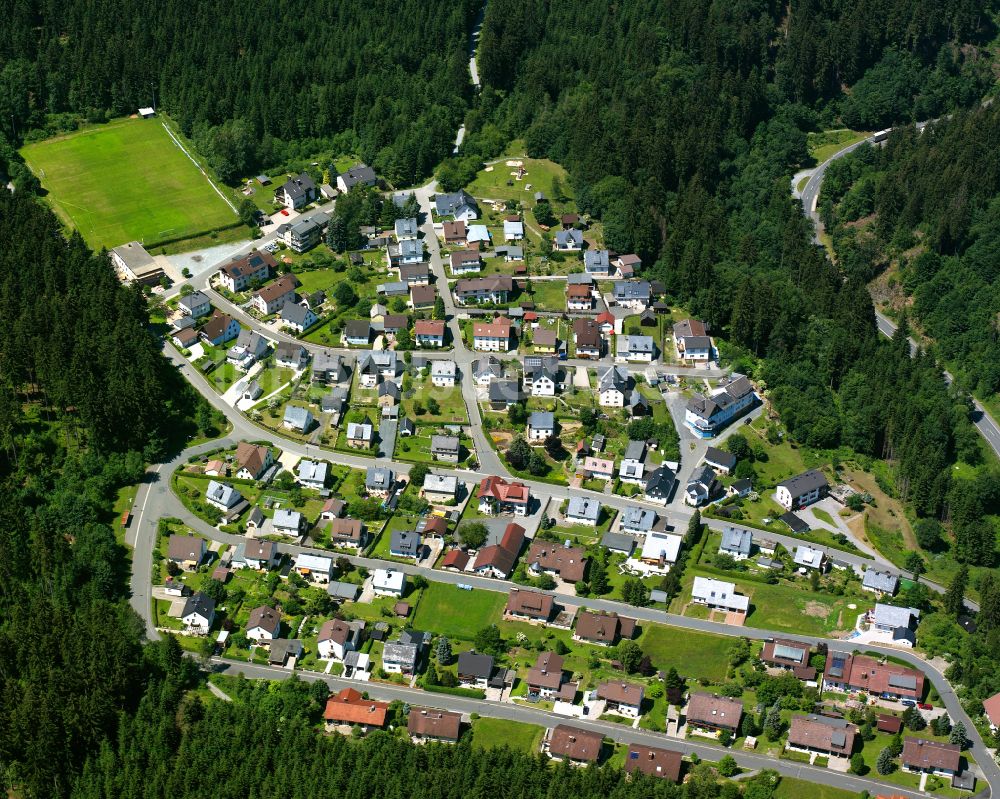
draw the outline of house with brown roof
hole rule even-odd
[[[453,275],[461,275],[480,272],[482,265],[482,258],[481,253],[477,250],[458,250],[450,254],[449,258],[450,268]]]
[[[247,538],[244,545],[243,560],[246,567],[258,570],[266,570],[276,566],[280,559],[276,542],[253,538]]]
[[[792,717],[787,742],[787,749],[821,754],[834,757],[849,758],[854,749],[858,728],[844,719],[813,714]]]
[[[464,245],[466,242],[467,230],[465,220],[450,220],[443,223],[443,233],[445,244],[452,245]]]
[[[453,743],[458,741],[461,725],[461,714],[433,709],[416,707],[411,707],[408,717],[407,728],[412,739],[419,742],[433,741]]]
[[[600,326],[595,320],[587,318],[578,318],[573,321],[574,340],[576,345],[576,354],[578,358],[589,359],[600,359],[603,348],[603,340]]]
[[[773,639],[765,642],[760,655],[761,661],[769,666],[792,671],[801,680],[815,680],[817,670],[809,665],[811,650],[808,644],[804,644],[796,641],[783,639]]]
[[[567,286],[566,298],[568,311],[589,311],[593,309],[593,295],[589,285],[581,284],[573,284]]]
[[[527,556],[528,570],[535,575],[546,573],[558,577],[566,582],[575,583],[584,579],[587,565],[587,558],[584,550],[579,547],[568,547],[545,541],[533,541]]]
[[[497,317],[491,322],[474,322],[473,327],[473,348],[478,351],[495,352],[508,352],[511,348],[511,338],[512,326],[510,320],[503,317]]]
[[[444,346],[445,334],[445,322],[442,320],[417,320],[414,327],[415,339],[417,346],[433,348],[439,348]]]
[[[259,480],[273,463],[272,453],[269,447],[252,444],[248,442],[238,442],[234,460],[238,470],[236,474],[237,479]]]
[[[206,555],[206,543],[204,539],[193,535],[175,535],[170,536],[168,543],[167,559],[175,563],[183,569],[189,571],[196,570]]]
[[[881,732],[886,732],[894,735],[902,730],[903,725],[900,717],[892,714],[880,713],[877,717],[876,729]]]
[[[510,591],[505,608],[505,615],[515,619],[545,623],[551,619],[554,609],[554,600],[551,595],[515,588]]]
[[[926,677],[923,672],[890,662],[883,663],[869,656],[832,652],[828,654],[823,683],[824,690],[837,690],[851,692],[864,692],[877,697],[914,700],[919,702],[923,696]]]
[[[603,736],[599,733],[565,725],[559,725],[547,732],[546,738],[543,744],[543,748],[553,759],[564,759],[573,764],[597,763],[600,757],[603,744]]]
[[[332,518],[327,524],[331,545],[336,547],[341,546],[350,547],[358,550],[363,549],[367,542],[367,537],[364,523],[360,520],[351,518]]]
[[[260,645],[267,645],[279,635],[281,626],[280,614],[275,609],[268,606],[263,605],[252,609],[247,623],[246,634],[249,639]]]
[[[598,612],[586,610],[582,610],[577,615],[573,639],[603,646],[613,646],[620,640],[628,640],[633,637],[636,626],[636,620],[613,613]]]
[[[437,296],[436,288],[432,285],[416,285],[410,287],[410,292],[411,304],[415,310],[431,308],[434,306]]]
[[[454,287],[454,294],[459,303],[463,304],[488,303],[505,303],[514,289],[513,279],[508,275],[491,275],[491,276],[458,280]]]
[[[327,731],[331,731],[336,727],[342,725],[353,726],[357,725],[364,731],[371,729],[384,727],[389,703],[366,699],[359,692],[352,688],[345,688],[335,695],[328,698],[324,714],[324,719]]]
[[[553,652],[543,652],[538,655],[535,665],[530,669],[525,679],[528,689],[529,698],[550,699],[558,694],[564,682],[563,673],[564,658]]]
[[[238,321],[232,317],[220,311],[216,310],[212,316],[200,330],[200,336],[202,340],[213,346],[219,346],[237,337],[240,331],[240,326]]]
[[[597,692],[598,699],[605,700],[607,711],[631,718],[636,718],[641,715],[644,695],[644,686],[639,684],[612,680],[598,685]]]
[[[961,770],[961,750],[958,745],[911,737],[904,738],[901,760],[904,770],[915,772],[924,772],[944,776],[953,776]]]
[[[624,768],[627,773],[639,771],[648,776],[668,779],[676,783],[680,781],[680,777],[682,765],[682,753],[675,751],[633,743],[629,745],[626,756]]]
[[[247,289],[255,281],[263,282],[268,279],[273,270],[277,269],[277,262],[272,254],[268,251],[260,250],[226,264],[218,272],[219,281],[226,289],[232,292],[241,292]]]
[[[711,732],[726,732],[734,733],[738,732],[743,712],[743,704],[738,700],[704,692],[691,692],[686,710],[687,722],[696,728]]]
[[[524,527],[513,522],[508,524],[499,543],[495,545],[480,547],[473,565],[473,571],[484,576],[490,576],[500,579],[507,579],[513,571],[515,563],[523,545],[526,532]]]
[[[321,626],[317,641],[317,651],[320,658],[342,661],[347,653],[356,647],[359,628],[351,626],[352,624],[340,619],[333,619],[327,621]]]
[[[265,316],[276,313],[282,309],[286,303],[296,301],[296,290],[300,284],[299,280],[292,274],[286,274],[268,285],[263,287],[253,295],[251,303],[255,310]]]

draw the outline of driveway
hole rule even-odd
[[[382,420],[379,426],[379,448],[378,457],[387,459],[392,457],[394,449],[398,425],[398,420]]]

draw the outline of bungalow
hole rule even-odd
[[[437,360],[432,362],[430,372],[432,384],[437,387],[444,387],[449,388],[455,386],[457,373],[457,366],[454,360],[447,359]]]
[[[470,247],[488,248],[492,241],[490,233],[486,225],[480,224],[468,225],[466,238],[467,242]]]
[[[457,672],[459,680],[463,687],[486,689],[494,672],[494,660],[492,656],[475,652],[475,650],[459,653],[457,665]]]
[[[629,440],[619,470],[619,479],[624,483],[640,485],[644,484],[644,477],[646,450],[646,442],[638,440]]]
[[[508,242],[515,241],[519,241],[523,240],[525,235],[524,228],[524,223],[518,218],[508,219],[504,221],[503,226],[504,240]]]
[[[470,278],[457,281],[454,287],[454,293],[458,302],[462,304],[491,303],[496,304],[506,303],[514,288],[513,279],[508,275],[493,275],[488,277]]]
[[[794,561],[795,565],[806,569],[816,569],[822,572],[824,568],[825,555],[823,551],[804,545],[800,545],[795,548],[794,553]]]
[[[961,747],[955,744],[945,743],[919,738],[908,737],[904,739],[901,760],[902,765],[905,770],[913,772],[924,772],[944,776],[954,776],[961,771]]]
[[[205,501],[210,505],[217,508],[225,513],[231,511],[240,503],[244,501],[242,494],[235,488],[228,484],[210,480],[205,495]]]
[[[461,275],[480,272],[482,265],[482,258],[480,252],[476,250],[461,250],[450,253],[449,259],[451,272],[455,275]]]
[[[172,334],[171,339],[178,348],[188,350],[196,344],[200,339],[198,331],[193,327],[186,327],[178,330]]]
[[[632,335],[619,335],[617,339],[616,360],[621,361],[650,363],[655,359],[656,348],[652,336]]]
[[[739,700],[702,692],[691,692],[689,699],[686,713],[688,725],[701,730],[712,732],[720,732],[724,731],[734,734],[739,730],[743,711],[743,704]]]
[[[461,726],[461,714],[433,709],[416,707],[411,707],[407,720],[407,730],[413,740],[423,742],[432,741],[448,743],[454,743],[458,742]]]
[[[512,572],[516,561],[519,555],[525,539],[525,530],[522,526],[515,523],[509,523],[505,529],[503,535],[498,544],[481,547],[473,564],[472,571],[483,576],[490,576],[500,579],[507,579]]]
[[[751,553],[753,541],[752,531],[745,528],[726,527],[723,531],[722,540],[717,553],[728,555],[738,561],[747,559]]]
[[[566,298],[567,300],[567,309],[570,311],[580,311],[584,312],[593,310],[593,296],[589,286],[577,284],[567,286]]]
[[[618,366],[609,366],[599,373],[598,380],[598,399],[600,407],[624,407],[627,392],[631,384],[631,378],[626,368]]]
[[[452,569],[461,572],[466,570],[470,559],[469,554],[461,549],[456,548],[448,551],[445,555],[440,564],[440,568],[445,569]]]
[[[186,598],[181,614],[180,619],[184,625],[187,632],[202,635],[208,635],[215,617],[215,601],[207,595],[199,591]]]
[[[360,520],[349,518],[332,518],[326,526],[332,546],[350,547],[358,550],[363,549],[367,541],[367,536],[364,523]]]
[[[574,229],[557,231],[554,241],[554,249],[560,251],[580,251],[583,247],[583,235],[581,231]]]
[[[692,601],[714,610],[720,610],[730,613],[747,614],[749,606],[749,597],[737,594],[733,583],[697,576],[693,579],[692,592]]]
[[[594,456],[587,456],[584,460],[582,470],[590,474],[592,478],[602,480],[611,480],[614,476],[614,460],[598,458]]]
[[[280,367],[285,367],[294,369],[298,371],[304,369],[308,363],[309,357],[309,352],[300,344],[289,342],[283,342],[277,345],[275,353],[275,358],[276,364]]]
[[[464,245],[466,242],[466,224],[464,220],[451,220],[443,222],[443,232],[444,240],[446,245]]]
[[[503,317],[496,317],[492,322],[486,323],[476,322],[473,326],[473,348],[478,351],[505,352],[511,350],[511,321]]]
[[[319,585],[324,585],[329,582],[332,576],[334,565],[333,558],[306,553],[301,553],[295,556],[294,565],[296,572],[310,582]]]
[[[347,426],[346,435],[346,439],[348,447],[356,449],[368,449],[373,445],[374,431],[373,425],[367,422],[361,423],[350,422]]]
[[[301,535],[305,526],[305,520],[303,515],[298,511],[291,510],[286,508],[279,508],[273,515],[272,522],[273,531],[277,534],[285,535],[293,537],[297,537]]]
[[[606,711],[630,718],[637,718],[641,715],[644,696],[644,685],[613,680],[599,684],[597,688],[597,698],[606,701]]]
[[[925,676],[923,672],[890,662],[881,662],[871,657],[855,654],[829,653],[823,683],[823,690],[834,690],[852,692],[863,692],[875,697],[921,701],[924,692]]]
[[[564,583],[576,583],[583,580],[585,575],[588,561],[585,551],[581,548],[555,544],[543,541],[534,541],[531,546],[526,557],[529,573],[536,576],[543,573],[559,577]]]
[[[577,615],[576,627],[573,635],[574,639],[601,646],[613,646],[620,640],[630,640],[634,635],[637,624],[634,619],[620,616],[615,613],[610,613],[581,610]]]
[[[388,467],[374,466],[367,467],[366,475],[365,488],[369,495],[383,497],[388,497],[392,492],[395,480],[394,473]]]
[[[646,281],[615,281],[614,286],[614,300],[616,304],[622,307],[640,310],[644,308],[649,304],[651,297],[650,284]]]
[[[468,222],[479,218],[479,209],[473,197],[463,190],[456,192],[438,194],[435,198],[435,212],[440,217],[452,217],[457,221]]]
[[[638,557],[641,562],[654,569],[664,573],[669,571],[670,566],[676,562],[682,541],[682,536],[659,532],[654,530],[646,534],[643,545]]]
[[[460,441],[458,437],[446,435],[433,435],[431,439],[431,453],[434,460],[450,463],[458,463],[460,456]]]
[[[611,270],[608,250],[589,250],[584,253],[584,267],[586,272],[592,275],[599,276],[606,276],[610,274]]]
[[[515,588],[510,591],[504,613],[508,616],[516,619],[546,623],[552,617],[555,605],[553,597],[546,594]]]
[[[234,460],[237,469],[236,478],[246,480],[260,480],[273,463],[272,450],[266,446],[256,445],[246,442],[238,442]]]
[[[563,667],[565,658],[553,652],[543,652],[538,655],[534,667],[530,669],[525,679],[528,689],[529,698],[542,699],[548,699],[558,695],[564,680]]]
[[[255,251],[246,256],[234,260],[220,268],[217,274],[219,281],[224,288],[233,293],[244,291],[254,283],[263,283],[277,267],[277,262],[271,253],[266,251]]]
[[[262,605],[251,610],[247,624],[246,635],[253,643],[267,645],[272,640],[279,636],[281,625],[280,614],[274,609],[266,605]]]
[[[553,412],[547,412],[537,411],[530,414],[527,423],[526,433],[528,441],[536,443],[545,441],[546,439],[555,434],[555,418]]]
[[[328,472],[328,465],[326,462],[309,460],[304,458],[298,463],[296,471],[296,479],[302,486],[320,491],[325,488]]]
[[[328,732],[339,726],[359,727],[363,732],[374,728],[379,729],[385,726],[389,703],[364,698],[361,693],[352,688],[344,688],[334,696],[328,698],[324,712],[325,727]]]
[[[597,526],[601,513],[601,503],[588,497],[574,496],[569,497],[565,518],[567,523],[591,526]]]
[[[817,470],[811,470],[778,483],[776,488],[775,499],[782,507],[789,511],[805,507],[817,501],[827,493],[829,486],[825,476]]]
[[[344,342],[350,346],[368,346],[371,338],[371,323],[366,320],[356,319],[346,321],[344,332]]]
[[[458,489],[458,478],[454,475],[445,475],[429,473],[424,477],[423,488],[424,497],[430,504],[447,504],[456,501]]]
[[[559,725],[547,732],[543,746],[554,759],[566,760],[575,765],[580,765],[599,762],[603,745],[603,737],[601,733],[564,725]]]
[[[298,280],[293,274],[287,274],[255,292],[251,300],[252,307],[259,313],[266,316],[274,314],[283,309],[286,303],[296,303],[296,288],[300,285]]]
[[[676,323],[673,327],[673,332],[678,358],[683,361],[706,362],[711,360],[712,350],[711,338],[707,335],[707,326],[702,321],[691,319],[687,319]]]
[[[726,451],[710,446],[706,451],[704,462],[718,472],[728,475],[735,468],[737,461],[736,456]]]
[[[397,241],[414,240],[418,238],[419,232],[418,220],[413,217],[396,219],[394,226],[394,231]]]
[[[201,329],[200,334],[201,339],[211,345],[217,347],[237,337],[241,329],[238,321],[229,315],[217,310]]]
[[[647,501],[663,505],[667,504],[677,482],[675,473],[668,466],[659,466],[645,479],[644,494]]]
[[[337,176],[336,182],[338,190],[343,193],[349,192],[354,186],[359,185],[368,187],[377,185],[377,177],[375,171],[370,167],[363,163],[352,167]]]
[[[849,758],[854,748],[859,728],[844,719],[812,714],[804,716],[792,716],[787,743],[787,749],[821,754],[832,757]]]
[[[280,317],[280,322],[283,327],[291,329],[297,333],[301,333],[316,324],[318,318],[312,310],[300,304],[288,303],[282,309]]]
[[[754,406],[757,398],[752,385],[744,375],[734,373],[709,396],[696,393],[687,404],[685,412],[685,425],[701,438],[710,438],[716,435],[728,424]]]
[[[205,556],[207,550],[205,539],[192,535],[171,535],[168,540],[167,559],[187,571],[192,571],[198,568]]]
[[[411,287],[404,281],[389,281],[389,282],[378,284],[376,288],[377,293],[386,297],[404,296],[411,292]],[[414,285],[413,289],[418,288]]]
[[[269,342],[258,333],[249,329],[241,329],[236,342],[227,354],[227,362],[244,372],[249,370],[257,361],[265,356],[269,349]]]
[[[682,756],[681,752],[633,743],[628,746],[624,767],[627,774],[638,771],[648,776],[666,779],[679,784],[682,765]]]
[[[375,594],[379,596],[393,596],[402,597],[405,592],[406,579],[406,575],[401,571],[393,569],[375,569],[372,574],[372,589]]]
[[[898,590],[899,586],[899,576],[886,572],[881,572],[873,568],[865,569],[861,589],[875,593],[879,596],[887,595],[894,596]]]
[[[593,319],[576,319],[573,323],[574,341],[576,345],[576,354],[579,359],[599,359],[602,353],[603,341],[599,325]]]
[[[185,296],[181,296],[177,303],[182,315],[198,318],[211,313],[212,307],[208,296],[200,291],[195,291]]]
[[[317,190],[315,182],[309,174],[304,172],[289,179],[275,191],[274,199],[277,204],[282,205],[289,210],[298,210],[313,202],[317,199]]]
[[[779,639],[765,641],[759,659],[768,666],[792,671],[799,679],[814,680],[816,676],[816,669],[810,666],[809,661],[811,652],[810,645],[791,640]]]
[[[685,488],[684,503],[691,506],[697,507],[710,501],[719,490],[714,471],[706,464],[695,470],[689,478]]]
[[[283,419],[283,427],[303,434],[309,431],[312,427],[315,420],[310,411],[306,408],[298,406],[287,405]]]

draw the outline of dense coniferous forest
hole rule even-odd
[[[428,173],[450,150],[471,89],[467,69],[467,29],[478,4],[472,0],[375,0],[325,0],[313,3],[158,0],[114,0],[97,4],[83,1],[15,0],[5,7],[5,32],[0,48],[0,128],[9,136],[53,124],[46,114],[81,114],[95,121],[135,113],[138,107],[156,104],[175,118],[225,181],[331,149],[358,153],[390,179],[409,183]]]

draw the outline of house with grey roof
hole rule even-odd
[[[240,492],[235,488],[228,484],[211,480],[208,485],[205,496],[206,502],[224,512],[228,512],[241,502],[243,498]]]
[[[456,499],[458,488],[458,480],[456,476],[451,474],[441,474],[429,473],[424,477],[423,488],[424,499],[433,504],[441,504],[452,502]]]
[[[345,370],[342,356],[328,349],[324,349],[315,352],[311,375],[313,381],[328,383],[340,382],[345,376]]]
[[[684,498],[685,504],[695,507],[700,506],[711,500],[717,491],[718,485],[714,471],[707,464],[703,464],[690,476],[686,485]]]
[[[465,191],[461,190],[457,192],[437,194],[435,198],[435,211],[439,217],[452,217],[456,220],[471,221],[479,218],[479,209],[474,198]]]
[[[573,495],[569,499],[565,516],[567,523],[591,526],[596,526],[599,522],[601,511],[601,505],[598,501],[591,498]]]
[[[605,548],[613,552],[619,552],[624,554],[628,557],[631,556],[636,544],[636,540],[630,535],[608,531],[603,536],[600,543]]]
[[[297,482],[306,487],[318,490],[322,490],[325,486],[328,474],[328,463],[321,461],[315,461],[303,458],[297,466],[296,473]]]
[[[181,296],[178,302],[178,307],[184,315],[196,318],[207,315],[211,313],[212,307],[209,297],[204,293],[200,291],[195,291],[187,295]]]
[[[823,551],[806,545],[800,545],[795,548],[793,558],[795,565],[805,569],[815,569],[820,571],[824,571],[825,559],[825,555]]]
[[[417,218],[410,217],[409,218],[397,219],[394,226],[394,233],[398,241],[417,239],[419,231]]]
[[[202,635],[208,634],[215,618],[215,600],[198,590],[186,599],[180,618],[187,632]]]
[[[649,281],[642,280],[616,281],[614,285],[614,299],[616,304],[623,307],[639,310],[643,309],[649,304],[651,297],[651,291]]]
[[[650,532],[656,523],[657,517],[655,511],[649,509],[636,506],[630,506],[621,512],[619,519],[619,527],[623,532],[635,535],[644,535]]]
[[[599,405],[603,407],[624,407],[627,392],[631,384],[631,379],[626,368],[618,366],[610,366],[598,374],[598,397]]]
[[[392,490],[394,482],[394,473],[388,467],[374,466],[367,467],[365,485],[367,493],[378,496],[387,496]]]
[[[619,470],[619,477],[622,482],[633,484],[642,484],[644,480],[646,445],[645,441],[630,440],[626,448]]]
[[[389,552],[395,557],[419,559],[422,549],[422,543],[421,536],[414,531],[406,531],[394,530],[391,534]]]
[[[364,164],[360,164],[350,168],[344,172],[338,175],[336,181],[338,190],[344,193],[348,192],[356,186],[375,186],[377,182],[377,177],[375,171],[370,167]]]
[[[304,369],[308,363],[309,357],[309,353],[301,344],[286,341],[278,344],[275,353],[275,361],[278,366],[290,368],[298,370]]]
[[[457,463],[460,455],[460,441],[457,436],[441,435],[433,435],[431,439],[431,452],[432,456],[435,461],[442,461],[450,463]]]
[[[915,629],[921,612],[915,608],[893,606],[883,603],[876,603],[875,608],[868,614],[872,629],[896,635],[897,631],[904,631],[900,637],[905,637]]]
[[[737,560],[743,560],[749,557],[751,553],[753,540],[752,533],[749,529],[743,529],[732,527],[727,527],[723,530],[722,541],[717,553],[728,555]]]
[[[500,360],[494,356],[491,355],[474,361],[472,366],[473,378],[478,385],[485,386],[489,385],[491,381],[502,378],[504,373],[502,364]]]
[[[500,410],[508,408],[521,400],[523,396],[517,380],[495,380],[489,384],[488,396],[491,407],[495,410]]]
[[[895,595],[899,587],[899,577],[889,572],[884,572],[873,568],[869,568],[865,570],[862,582],[862,589],[868,591],[881,595],[887,595],[891,596]]]
[[[530,414],[527,424],[527,440],[530,442],[541,442],[555,434],[555,418],[553,412],[547,412],[537,411]]]
[[[233,365],[242,371],[248,371],[251,366],[266,355],[269,349],[269,341],[257,332],[249,329],[241,329],[236,341],[227,354],[227,362]]]
[[[583,236],[582,231],[575,229],[557,231],[554,241],[554,249],[561,251],[580,251],[583,247]]]
[[[666,466],[660,466],[650,473],[646,479],[644,487],[645,498],[649,501],[657,504],[666,505],[677,482],[676,474]]]
[[[447,359],[432,361],[430,373],[432,384],[439,387],[454,387],[456,382],[457,368],[455,361]]]
[[[609,255],[609,250],[589,250],[584,253],[584,263],[585,271],[596,276],[606,276],[610,274],[611,270]]]
[[[300,433],[305,433],[309,431],[313,425],[314,419],[311,412],[306,408],[298,406],[287,405],[283,419],[283,426],[288,429],[296,431]]]
[[[370,343],[371,335],[371,323],[367,320],[357,319],[347,320],[344,329],[344,340],[347,345],[352,346],[366,346]]]
[[[279,508],[274,513],[272,520],[272,529],[275,534],[297,537],[301,535],[304,530],[305,524],[305,517],[298,511],[286,508]]]
[[[304,172],[297,176],[289,179],[275,191],[275,201],[290,210],[298,210],[317,199],[317,190],[315,182],[311,176]]]
[[[805,507],[819,500],[828,491],[829,485],[825,476],[819,470],[811,470],[787,479],[777,484],[775,498],[780,505],[789,511]]]
[[[652,336],[636,335],[618,335],[616,339],[616,360],[623,362],[638,362],[651,363],[656,357],[656,347]]]

